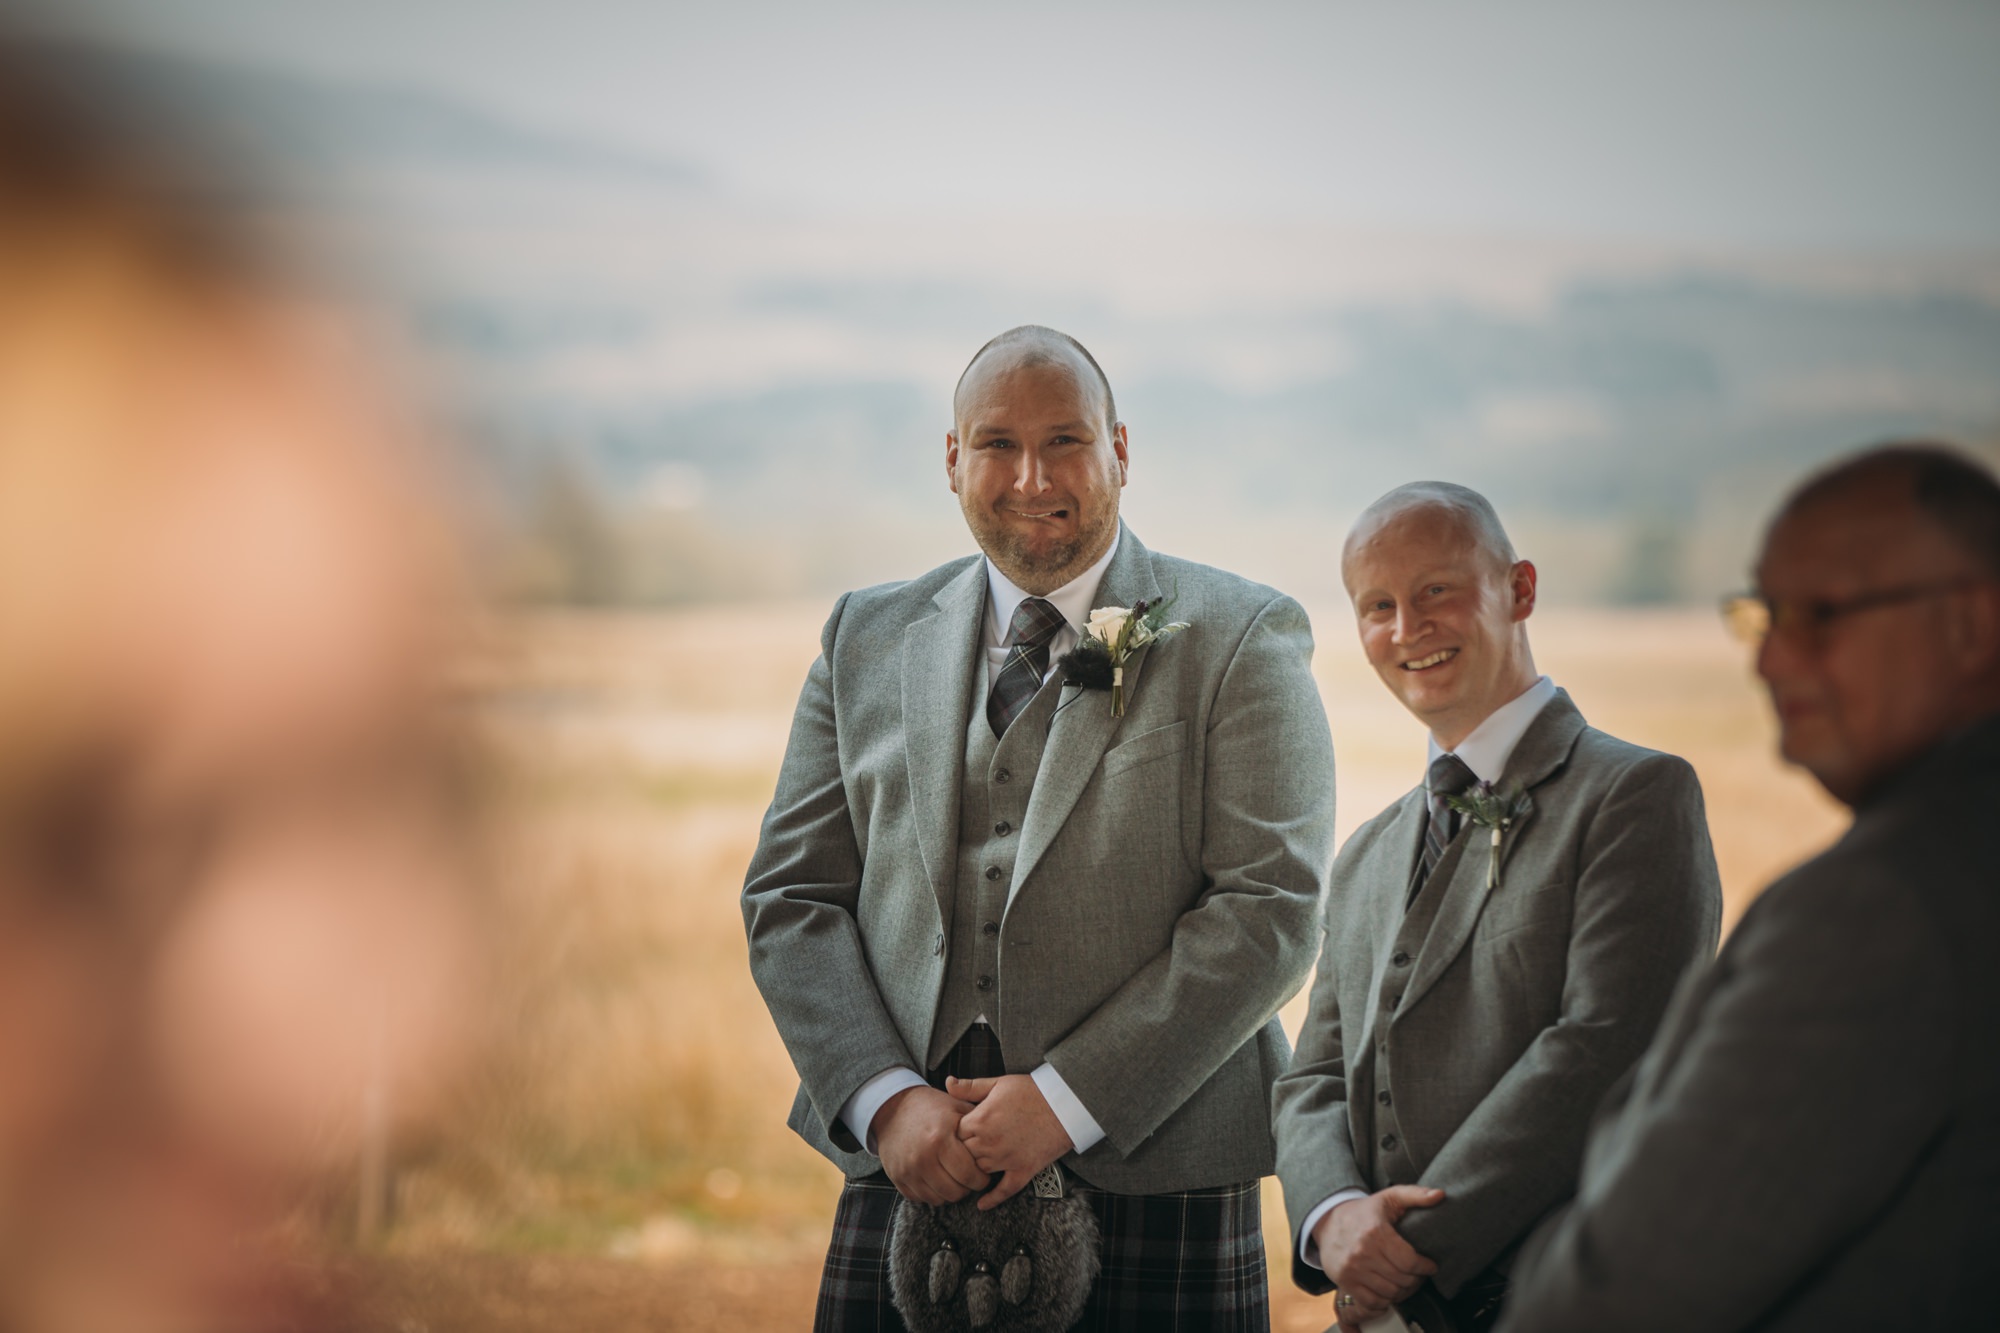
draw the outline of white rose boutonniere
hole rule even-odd
[[[1108,645],[1117,637],[1124,621],[1131,617],[1133,609],[1111,606],[1091,610],[1086,628],[1086,634]]]
[[[1064,683],[1094,690],[1108,689],[1111,693],[1113,717],[1122,717],[1125,709],[1124,667],[1133,652],[1190,627],[1187,621],[1169,621],[1167,614],[1177,595],[1151,603],[1142,600],[1131,608],[1110,606],[1094,609],[1077,646],[1059,662]]]

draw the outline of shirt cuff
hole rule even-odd
[[[1313,1233],[1322,1219],[1336,1207],[1347,1202],[1369,1197],[1365,1190],[1349,1188],[1337,1192],[1316,1205],[1307,1215],[1300,1229],[1295,1252],[1300,1260],[1312,1268],[1323,1270]]]
[[[926,1086],[926,1082],[913,1070],[906,1067],[895,1067],[877,1074],[862,1085],[841,1108],[838,1117],[872,1155],[876,1149],[873,1121],[886,1102],[898,1093],[908,1088]]]
[[[1030,1075],[1070,1139],[1074,1150],[1079,1153],[1087,1152],[1105,1137],[1105,1132],[1051,1064],[1044,1062]]]

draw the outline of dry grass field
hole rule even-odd
[[[794,1075],[748,974],[736,894],[779,763],[797,685],[816,650],[822,604],[706,608],[651,616],[541,615],[500,623],[480,668],[492,749],[494,838],[489,917],[495,970],[488,1046],[444,1124],[401,1154],[390,1233],[356,1261],[368,1274],[370,1325],[405,1333],[463,1328],[797,1328],[808,1324],[815,1269],[838,1186],[837,1174],[783,1127]],[[1707,612],[1544,612],[1533,624],[1539,662],[1601,728],[1690,758],[1703,779],[1732,921],[1763,883],[1838,832],[1842,816],[1807,780],[1774,762],[1771,726],[1741,651]],[[1321,640],[1317,668],[1339,755],[1338,817],[1343,834],[1408,788],[1422,767],[1422,735],[1361,662],[1345,608],[1314,607]],[[1278,1328],[1319,1330],[1331,1316],[1277,1280]],[[1280,1275],[1288,1250],[1274,1189],[1267,1197],[1269,1250]],[[1284,1011],[1296,1031],[1303,995]]]

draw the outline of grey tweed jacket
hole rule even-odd
[[[1523,1333],[1581,1330],[1953,1330],[1996,1327],[1994,1272],[2000,1245],[2000,854],[1990,824],[2000,804],[2000,716],[1938,746],[1859,807],[1851,830],[1831,849],[1778,880],[1748,909],[1712,967],[1691,978],[1630,1083],[1608,1099],[1593,1130],[1576,1199],[1524,1247],[1503,1327]]]
[[[1339,1190],[1416,1183],[1445,1190],[1444,1204],[1408,1213],[1399,1228],[1414,1247],[1440,1264],[1435,1284],[1448,1295],[1503,1256],[1573,1190],[1591,1110],[1646,1049],[1681,975],[1714,952],[1720,917],[1720,886],[1697,779],[1683,759],[1627,744],[1588,726],[1565,692],[1558,691],[1517,743],[1499,787],[1521,784],[1533,805],[1502,840],[1499,887],[1489,888],[1490,833],[1465,820],[1422,893],[1439,895],[1427,930],[1416,932],[1426,905],[1404,910],[1428,809],[1420,786],[1350,837],[1335,866],[1326,909],[1329,929],[1295,1063],[1277,1087],[1278,1162],[1294,1237],[1315,1205]],[[1392,1136],[1406,1171],[1378,1179],[1368,1168],[1383,1137]],[[1294,1257],[1293,1278],[1309,1290],[1327,1290],[1325,1274]],[[1358,1075],[1368,1092],[1349,1097]]]
[[[1140,652],[1126,669],[1127,713],[1114,720],[1108,694],[1088,693],[1056,713],[1022,828],[1012,898],[1002,923],[999,1027],[1010,1072],[1051,1063],[1107,1133],[1105,1141],[1065,1162],[1090,1183],[1113,1192],[1154,1193],[1239,1182],[1271,1171],[1270,1087],[1290,1055],[1274,1012],[1304,981],[1318,938],[1318,907],[1333,848],[1331,737],[1310,668],[1309,621],[1291,598],[1215,569],[1151,553],[1128,528],[1103,578],[1098,604],[1127,606],[1179,591],[1174,613],[1193,627]],[[789,1123],[852,1177],[880,1167],[837,1117],[840,1107],[873,1075],[899,1065],[921,1070],[938,1007],[951,919],[965,727],[973,708],[987,592],[983,560],[972,556],[908,582],[848,593],[836,604],[799,701],[785,759],[742,894],[752,972],[802,1080]]]

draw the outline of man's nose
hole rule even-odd
[[[1046,492],[1050,487],[1039,449],[1028,445],[1019,451],[1014,488],[1022,494],[1032,496]]]
[[[1393,631],[1395,644],[1404,645],[1413,642],[1425,632],[1429,621],[1412,607],[1406,605],[1397,607]]]

